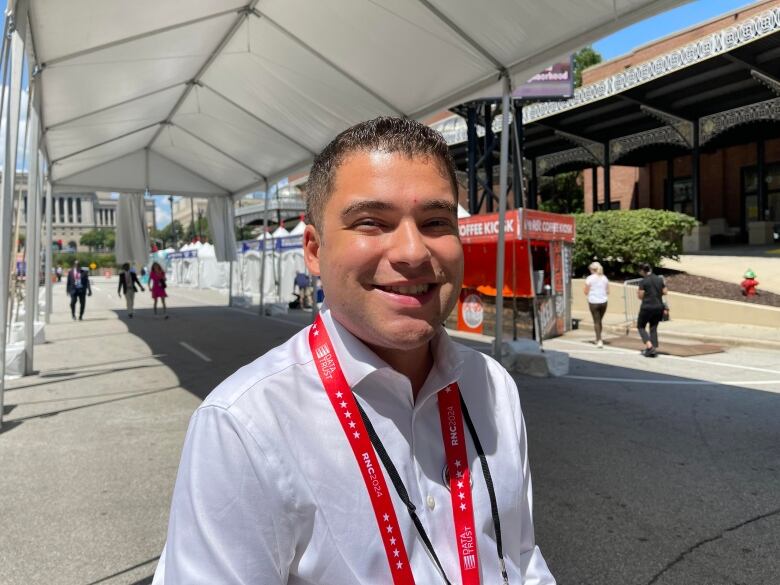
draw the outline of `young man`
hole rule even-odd
[[[326,300],[317,322],[224,381],[194,414],[187,436],[173,498],[166,548],[157,569],[154,584],[298,584],[319,585],[476,583],[555,584],[534,541],[526,435],[516,386],[506,371],[489,357],[451,341],[441,325],[455,304],[462,283],[463,255],[458,235],[455,175],[446,143],[432,129],[411,120],[381,118],[353,126],[341,134],[314,160],[307,188],[309,224],[303,238],[308,271],[320,276]]]
[[[66,284],[66,293],[71,297],[70,306],[73,321],[76,317],[75,310],[77,299],[79,303],[79,313],[78,320],[82,320],[84,314],[87,295],[92,296],[91,286],[88,272],[81,268],[78,261],[74,261],[72,269],[68,272]]]

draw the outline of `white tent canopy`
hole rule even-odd
[[[90,189],[202,196],[241,195],[307,166],[313,156],[340,130],[376,115],[389,114],[420,118],[476,96],[501,95],[499,76],[509,74],[514,82],[522,82],[552,61],[612,31],[677,4],[682,0],[494,0],[486,3],[463,0],[263,0],[190,0],[185,3],[138,0],[134,2],[79,0],[30,0],[30,22],[40,80],[45,149],[52,164],[51,178],[56,190]]]

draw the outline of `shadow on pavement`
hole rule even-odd
[[[534,483],[534,509],[537,541],[560,585],[776,584],[780,538],[780,394],[630,368],[635,359],[627,354],[625,366],[613,366],[571,358],[571,378],[542,379],[517,377],[527,426]],[[228,375],[289,338],[311,318],[307,314],[289,315],[281,319],[260,318],[250,311],[220,307],[175,308],[167,321],[147,310],[138,310],[133,320],[116,311],[131,333],[146,342],[155,358],[174,372],[181,387],[201,399]],[[34,419],[91,407],[87,404],[34,415]],[[101,403],[131,399],[144,393],[101,399]],[[91,370],[102,365],[124,367],[109,363],[85,366]],[[140,566],[106,577],[103,582]],[[151,583],[151,576],[135,583]]]

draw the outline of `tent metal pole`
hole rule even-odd
[[[52,244],[53,240],[52,233],[53,216],[52,203],[52,191],[50,182],[47,180],[45,184],[45,221],[46,227],[45,231],[46,235],[45,246],[45,300],[45,323],[49,324],[51,319],[53,295],[52,278]]]
[[[231,259],[229,262],[229,288],[228,307],[233,307],[233,269],[234,261]],[[234,218],[230,229],[235,230],[235,222]],[[231,197],[229,204],[235,206],[235,203]]]
[[[510,94],[510,77],[506,74],[503,78],[502,107],[502,126],[500,160],[499,203],[498,234],[496,270],[495,327],[494,356],[500,363],[503,337],[503,297],[505,254],[505,222],[508,180],[509,128]]]
[[[25,342],[24,373],[25,377],[33,374],[35,324],[38,304],[37,287],[40,261],[39,246],[39,208],[40,196],[38,176],[39,168],[38,141],[39,137],[38,126],[38,118],[34,107],[30,107],[29,120],[30,127],[29,154],[28,191],[28,200],[26,220],[27,230],[25,252],[26,266],[25,296],[24,336]]]
[[[10,238],[13,211],[12,207],[15,181],[16,155],[17,148],[24,48],[21,38],[9,27],[6,31],[11,35],[9,68],[10,86],[9,101],[5,119],[6,123],[4,167],[5,171],[2,176],[2,205],[0,205],[0,308],[0,332],[3,336],[0,340],[0,427],[2,429],[4,380],[6,365],[6,331],[8,327],[8,315],[7,311],[10,279],[10,265],[12,254],[12,245]],[[7,22],[12,17],[8,16]]]
[[[264,290],[266,250],[266,241],[268,226],[269,199],[268,184],[267,178],[264,182],[265,184],[265,197],[263,223],[263,232],[261,238],[262,253],[261,256],[260,287],[260,294],[259,313],[262,317],[264,314]]]

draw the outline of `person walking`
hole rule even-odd
[[[119,280],[117,293],[120,298],[124,292],[127,308],[128,318],[133,318],[135,292],[137,292],[136,285],[143,291],[145,290],[138,278],[135,272],[131,268],[129,263],[122,264],[122,269],[119,275]]]
[[[158,262],[153,262],[150,273],[150,290],[152,295],[154,306],[154,314],[157,314],[157,304],[158,299],[161,301],[163,314],[165,319],[168,319],[167,309],[165,300],[167,296],[166,288],[167,288],[165,273]]]
[[[593,262],[589,266],[590,275],[586,278],[585,283],[584,292],[587,297],[590,311],[593,319],[596,338],[596,346],[603,349],[602,332],[602,321],[607,309],[609,290],[609,280],[604,274],[602,265],[598,262]]]
[[[80,308],[78,320],[83,320],[84,310],[85,312],[86,296],[92,296],[91,285],[89,279],[88,271],[80,267],[78,260],[73,263],[72,269],[68,272],[66,284],[66,293],[71,297],[70,307],[73,320],[76,320],[75,307],[78,300]]]
[[[641,353],[646,357],[657,357],[658,339],[657,329],[658,323],[663,319],[664,307],[663,296],[667,294],[667,289],[663,278],[653,273],[650,264],[642,263],[639,270],[642,280],[639,284],[637,294],[641,302],[639,314],[637,320],[637,328],[645,347]],[[649,334],[647,330],[649,326]]]

